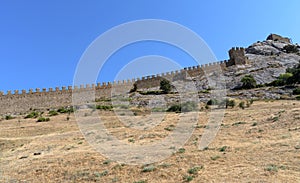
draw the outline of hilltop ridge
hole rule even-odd
[[[6,94],[0,92],[0,114],[15,113],[21,113],[26,112],[32,109],[45,109],[56,108],[64,106],[72,106],[72,94],[75,92],[95,92],[96,99],[103,98],[108,98],[112,97],[113,93],[128,95],[128,93],[135,85],[137,90],[141,91],[158,90],[161,79],[166,79],[181,87],[186,87],[186,80],[193,81],[198,91],[212,89],[213,82],[218,80],[220,76],[214,77],[221,71],[225,81],[228,96],[234,97],[238,95],[239,97],[260,98],[279,98],[282,93],[289,95],[292,90],[272,89],[256,90],[242,91],[238,93],[234,89],[241,86],[241,78],[249,74],[253,76],[257,83],[261,85],[269,83],[277,79],[280,74],[285,73],[286,69],[294,66],[299,63],[300,57],[300,46],[297,44],[292,44],[290,39],[279,36],[280,35],[270,34],[265,41],[259,41],[246,48],[242,48],[236,47],[229,50],[229,60],[212,63],[185,68],[181,70],[134,79],[114,82],[91,84],[71,87],[73,86],[51,89],[43,88],[41,91],[38,87],[35,92],[31,88],[28,92],[23,89],[21,93],[16,89],[13,94],[10,90]],[[200,97],[202,101],[207,101],[210,97],[210,93],[202,93]],[[209,86],[208,77],[212,81]],[[294,50],[289,50],[291,46]]]

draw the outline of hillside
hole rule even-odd
[[[149,165],[132,165],[120,164],[103,156],[92,148],[85,140],[78,127],[73,115],[63,114],[52,116],[50,122],[37,123],[35,119],[24,119],[22,115],[15,119],[0,122],[0,136],[1,158],[0,166],[2,182],[126,182],[130,183],[137,182],[250,182],[300,182],[300,146],[299,142],[300,134],[300,101],[284,101],[255,101],[250,107],[243,110],[237,107],[226,110],[225,117],[217,136],[207,149],[201,151],[197,147],[198,141],[206,127],[210,110],[199,112],[199,120],[191,137],[181,150],[162,161]],[[118,119],[113,112],[105,111],[94,111],[101,113],[109,123],[108,129],[123,141],[129,144],[142,144],[163,138],[170,132],[169,128],[181,114],[171,113],[165,116],[165,121],[150,131],[142,133],[138,130],[126,129],[118,125]]]
[[[229,60],[200,66],[191,67],[176,71],[124,82],[107,83],[76,87],[66,87],[50,89],[9,92],[0,96],[0,182],[126,182],[130,183],[175,182],[300,182],[300,90],[298,77],[300,69],[300,46],[291,43],[290,39],[272,34],[264,41],[255,43],[246,48],[232,48],[229,52]],[[274,85],[289,67],[291,73],[285,74],[284,82]],[[290,79],[296,77],[296,81]]]

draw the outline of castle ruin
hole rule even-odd
[[[245,55],[245,49],[241,47],[235,47],[237,48],[233,48],[229,50],[229,55],[230,59],[229,60],[226,64],[226,68],[227,67],[234,65],[243,65],[248,64],[248,59]]]
[[[282,37],[282,36],[275,34],[270,34],[267,38],[267,40],[277,41],[285,43],[289,43],[290,44],[291,43],[291,39],[286,37]]]
[[[248,64],[248,59],[245,55],[245,48],[232,48],[229,52],[230,59],[228,60],[190,67],[175,71],[129,80],[117,81],[99,84],[101,83],[89,85],[73,86],[50,88],[48,90],[44,87],[41,91],[38,87],[34,92],[33,88],[28,91],[22,89],[21,94],[17,89],[13,92],[8,90],[5,95],[4,92],[0,92],[0,114],[4,114],[25,113],[32,109],[37,109],[42,110],[63,107],[68,106],[72,106],[72,94],[78,92],[84,92],[87,94],[91,93],[95,94],[95,99],[103,98],[111,98],[112,92],[127,93],[132,89],[134,84],[136,85],[138,89],[149,88],[155,87],[160,85],[160,81],[164,78],[171,81],[184,80],[188,77],[193,77],[205,75],[205,72],[212,71],[217,68],[223,69],[230,66],[235,65]]]

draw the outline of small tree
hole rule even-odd
[[[172,86],[168,80],[164,79],[160,82],[160,89],[165,93],[170,93],[171,89],[172,91]]]
[[[300,62],[299,60],[299,64],[293,68],[286,69],[288,70],[286,72],[290,73],[293,75],[287,79],[287,84],[295,84],[300,83]]]
[[[279,78],[275,80],[268,84],[270,86],[283,86],[287,84],[289,79],[294,76],[293,75],[292,73],[287,73],[289,72],[282,74],[279,75],[281,76],[277,77]]]
[[[285,45],[283,49],[286,50],[287,53],[298,53],[299,51],[296,45],[286,45],[286,47]]]
[[[255,88],[257,84],[256,81],[252,75],[248,75],[244,76],[241,80],[242,84],[243,82],[242,88],[247,89]]]
[[[236,104],[234,100],[232,100],[226,99],[226,108],[230,107],[233,108]]]

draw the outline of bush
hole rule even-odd
[[[58,115],[58,112],[54,110],[50,110],[48,114],[51,116],[55,116]]]
[[[239,103],[239,107],[242,109],[245,109],[245,102],[243,101]]]
[[[298,53],[299,51],[296,45],[287,45],[283,47],[284,51],[285,49],[287,53]]]
[[[283,73],[285,74],[280,74],[280,75],[277,80],[275,80],[272,82],[267,85],[269,86],[283,86],[287,84],[289,79],[289,78],[293,77],[293,74],[291,73]]]
[[[113,108],[113,106],[109,105],[98,105],[97,104],[96,109],[105,110],[112,110]]]
[[[156,167],[152,165],[148,166],[147,166],[143,168],[142,172],[152,172],[156,170]]]
[[[190,168],[188,171],[189,174],[197,174],[199,170],[203,169],[203,166],[195,166],[197,167]]]
[[[296,100],[300,100],[300,95],[298,96],[296,96]]]
[[[47,118],[41,117],[39,118],[38,118],[37,122],[45,122],[50,121],[50,118]]]
[[[210,99],[207,103],[208,107],[210,105],[218,105],[219,103],[220,102],[216,99]]]
[[[256,85],[256,81],[252,75],[248,75],[244,76],[241,80],[242,84],[243,82],[242,87],[244,89],[248,89],[255,88],[257,84]]]
[[[74,111],[73,107],[68,108],[62,107],[61,109],[60,107],[57,111],[57,112],[62,113],[73,113]]]
[[[160,95],[161,93],[161,91],[140,91],[139,93],[142,95]]]
[[[172,86],[168,80],[164,79],[160,82],[160,88],[163,92],[167,94],[168,92],[169,94],[172,89]]]
[[[172,105],[169,109],[168,107],[167,112],[173,112],[180,113],[181,111],[181,105],[177,104],[174,105]]]
[[[9,120],[13,119],[15,118],[10,115],[8,115],[4,117],[6,118],[4,119]]]
[[[180,105],[181,104],[175,104],[168,108],[167,111],[168,112],[174,112],[178,113],[183,112],[188,112],[195,111],[199,108],[198,107],[197,103],[196,103],[192,101],[187,101],[189,102],[186,102]]]
[[[295,84],[300,83],[300,62],[299,60],[299,64],[293,68],[289,68],[285,71],[292,74],[292,77],[288,78],[287,83],[288,84]]]
[[[297,88],[293,90],[293,95],[300,95],[300,87]]]
[[[217,103],[219,103],[219,107],[224,107],[225,105],[226,109],[229,107],[233,108],[235,105],[236,105],[234,100],[226,99],[220,102]]]
[[[30,118],[37,118],[39,115],[39,113],[34,111],[25,116],[25,119]]]
[[[198,107],[197,103],[196,103],[192,101],[188,101],[188,102],[183,103],[181,107],[181,111],[184,112],[188,112],[195,111],[199,108]]]
[[[226,109],[229,105],[229,107],[233,108],[236,104],[234,100],[232,100],[226,99]]]

